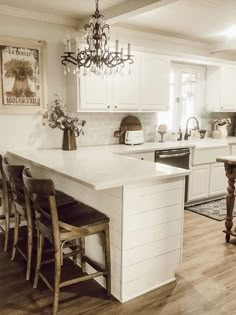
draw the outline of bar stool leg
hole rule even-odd
[[[9,212],[6,212],[5,215],[5,233],[4,248],[5,253],[8,249],[9,236],[10,224],[10,216]]]
[[[110,251],[110,243],[109,228],[109,224],[106,224],[104,233],[105,239],[105,266],[107,274],[106,277],[106,283],[107,295],[110,296],[111,294],[111,268]]]
[[[39,276],[39,274],[41,263],[42,258],[43,242],[43,238],[42,233],[38,231],[37,244],[37,255],[36,264],[35,275],[34,279],[33,288],[37,288]]]
[[[15,217],[14,234],[14,239],[12,253],[11,260],[13,261],[15,258],[16,252],[16,248],[18,243],[19,233],[20,216],[15,210]]]
[[[83,259],[83,256],[85,256],[85,237],[81,237],[80,240],[81,256],[81,262],[82,272],[85,273],[86,271],[86,263]]]
[[[72,242],[74,243],[73,246],[75,251],[78,251],[79,249],[78,240],[76,239]],[[77,265],[78,260],[77,262],[78,254],[74,254],[76,255],[73,255],[73,261],[74,265]]]
[[[30,227],[28,223],[28,231],[27,248],[28,246],[27,251],[27,267],[26,276],[26,280],[29,280],[30,278],[31,269],[32,253],[32,247],[33,239],[32,226]]]
[[[55,262],[54,280],[54,289],[53,306],[53,315],[56,315],[57,313],[59,302],[60,285],[61,269],[61,254],[59,250],[55,250],[55,256],[54,254]]]
[[[2,199],[3,207],[5,218],[5,233],[4,248],[5,253],[8,249],[9,236],[10,226],[10,206],[9,202],[8,195],[7,196],[3,194]]]

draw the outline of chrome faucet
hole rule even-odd
[[[186,126],[185,134],[184,136],[184,140],[188,140],[188,138],[190,135],[188,132],[188,125],[190,120],[193,119],[195,120],[196,124],[196,129],[199,130],[199,123],[196,117],[192,116],[191,117],[187,119]]]

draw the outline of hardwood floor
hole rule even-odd
[[[154,314],[163,315],[183,315],[187,314],[196,315],[221,315],[236,314],[235,284],[236,280],[236,239],[229,244],[225,244],[225,236],[222,232],[225,222],[218,222],[185,210],[183,265],[177,272],[177,282],[170,284],[146,294],[122,305],[113,298],[107,298],[104,290],[93,280],[66,288],[61,291],[58,315],[150,315]],[[0,315],[27,315],[32,314],[51,315],[52,293],[41,283],[38,289],[32,289],[32,283],[25,280],[24,263],[18,255],[15,262],[9,261],[9,254],[0,251]]]

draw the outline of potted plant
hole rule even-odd
[[[230,123],[231,125],[231,119],[229,118],[224,118],[222,119],[217,119],[213,121],[213,138],[226,138],[228,134],[227,127]]]
[[[73,117],[69,115],[66,111],[66,106],[62,102],[62,97],[58,97],[57,94],[53,104],[53,105],[48,108],[42,115],[42,123],[44,126],[48,126],[53,129],[58,128],[64,131],[63,137],[63,141],[62,150],[77,150],[76,141],[76,137],[80,136],[81,134],[84,135],[83,128],[86,123],[85,119],[80,121],[78,117]]]

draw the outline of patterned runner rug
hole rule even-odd
[[[190,206],[185,206],[185,209],[213,219],[218,221],[222,221],[225,220],[226,216],[226,199],[225,198],[221,199],[207,202],[201,204]],[[234,208],[234,215],[232,216],[236,216],[236,211]],[[236,207],[236,203],[235,201],[235,205]]]

